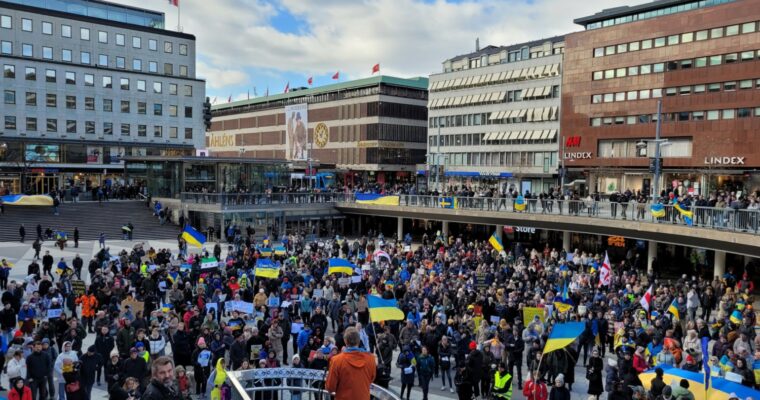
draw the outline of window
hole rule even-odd
[[[750,61],[754,59],[754,56],[755,52],[753,51],[746,51],[741,53],[741,61]]]
[[[15,66],[6,64],[3,68],[3,77],[6,78],[15,78]]]
[[[702,84],[698,85],[695,85],[693,90],[695,94],[700,93],[704,93],[706,89],[706,85]]]
[[[16,98],[15,91],[11,90],[4,90],[4,104],[16,104]]]
[[[120,78],[120,86],[121,90],[129,90],[130,82],[129,83],[129,78]]]
[[[131,132],[131,128],[130,124],[121,123],[121,135],[124,136],[129,136]]]
[[[85,121],[85,133],[88,134],[95,134],[95,121]]]
[[[185,139],[192,139],[193,137],[193,132],[192,128],[185,128]]]
[[[80,55],[80,62],[83,64],[91,64],[91,60],[90,53],[88,52],[81,52]]]
[[[682,95],[690,95],[691,93],[691,86],[683,86],[679,88],[679,94]]]
[[[52,23],[44,21],[42,23],[42,33],[48,35],[52,35],[53,27]]]
[[[722,118],[725,119],[734,119],[735,117],[735,110],[733,109],[722,110]]]
[[[130,101],[126,100],[122,100],[120,103],[121,105],[120,109],[122,113],[129,113],[130,111]]]
[[[178,87],[177,84],[171,83],[169,85],[169,94],[172,95],[177,95],[178,91]]]
[[[44,59],[52,60],[53,58],[53,51],[52,47],[49,47],[43,46],[42,51],[42,55]]]
[[[662,89],[653,89],[651,90],[652,96],[652,98],[661,98],[662,96]]]
[[[633,67],[628,67],[628,75],[630,76],[634,76],[639,74],[639,67],[637,66],[631,66]]]
[[[737,117],[740,118],[746,118],[751,117],[751,109],[749,108],[741,108],[737,110]]]
[[[105,88],[112,88],[112,77],[108,76],[103,76],[102,79],[102,87]]]
[[[707,65],[707,58],[705,57],[700,57],[695,59],[695,67],[699,68],[704,67]]]
[[[612,70],[605,70],[604,73],[604,78],[606,79],[610,79],[614,78],[615,74],[615,70],[611,69]]]
[[[154,106],[154,115],[157,116],[161,116],[163,115],[162,110],[162,104],[158,103],[155,103]]]
[[[689,32],[681,35],[681,43],[686,43],[693,42],[694,38],[694,34],[693,32]]]
[[[667,70],[670,71],[677,70],[679,66],[679,63],[676,61],[671,61],[667,62]]]
[[[76,83],[76,76],[75,72],[72,72],[68,71],[66,72],[65,73],[65,83],[68,85],[75,85]]]
[[[89,41],[90,39],[90,30],[87,28],[80,28],[80,39]]]
[[[190,85],[185,85],[184,88],[184,95],[187,97],[192,97],[193,93],[193,87]]]
[[[117,55],[116,60],[116,68],[125,69],[125,58],[123,57],[118,57]]]
[[[133,70],[140,71],[142,70],[142,61],[139,59],[133,59]]]
[[[50,93],[46,94],[46,107],[52,108],[56,108],[57,106],[57,96],[58,95]]]
[[[63,49],[62,51],[62,55],[61,57],[62,61],[68,62],[72,62],[73,60],[72,55],[72,51],[68,49]]]
[[[95,75],[91,74],[84,74],[84,85],[87,86],[95,86]]]
[[[665,46],[666,42],[666,38],[665,37],[661,37],[659,38],[655,38],[654,41],[654,47],[661,47]]]
[[[147,103],[145,102],[138,102],[137,105],[137,113],[141,115],[146,115],[147,111]]]
[[[650,90],[646,89],[639,91],[639,98],[642,99],[649,99],[651,95],[650,94]]]
[[[616,77],[625,77],[626,75],[627,69],[625,68],[619,68],[617,69],[616,70],[616,74],[615,72]]]
[[[652,70],[652,66],[650,65],[644,65],[640,66],[640,75],[642,75],[651,74]]]
[[[149,42],[149,50],[153,51],[157,51],[157,41],[153,39],[149,39],[148,44]]]
[[[715,110],[711,111],[707,111],[707,120],[718,120],[719,118],[719,111]]]
[[[32,57],[33,55],[33,45],[29,44],[22,44],[22,55],[26,57]]]
[[[698,41],[707,40],[709,36],[709,32],[707,30],[703,30],[701,31],[697,31],[696,34],[696,40]]]
[[[184,109],[185,109],[184,114],[185,118],[192,118],[193,114],[193,107],[191,106],[185,106]]]
[[[51,83],[55,83],[56,81],[56,71],[51,69],[47,69],[46,72],[46,82]]]
[[[160,82],[154,82],[153,85],[153,92],[158,94],[162,93],[162,83]]]
[[[711,92],[716,92],[720,91],[721,87],[721,84],[719,83],[708,84],[708,91]]]
[[[146,90],[146,81],[144,80],[138,80],[137,83],[137,90],[140,92],[145,92]]]
[[[640,48],[640,42],[636,41],[637,42],[632,42],[628,44],[629,51],[633,52],[634,51],[638,51]]]
[[[615,93],[615,101],[617,102],[621,101],[625,101],[625,92],[617,92],[619,93]]]
[[[36,132],[37,130],[37,118],[31,117],[27,117],[26,120],[26,130],[29,131]]]
[[[179,54],[184,56],[188,55],[188,45],[186,44],[180,44],[179,47]]]
[[[724,91],[735,91],[736,89],[736,85],[737,85],[736,81],[732,81],[730,82],[725,82],[724,85]]]
[[[75,120],[67,120],[66,123],[66,132],[69,133],[76,134],[77,132],[77,121]]]
[[[108,66],[108,56],[103,54],[100,54],[98,57],[98,65],[106,67]]]
[[[14,116],[5,116],[5,120],[4,123],[5,129],[10,130],[16,130],[16,117]]]
[[[145,125],[138,125],[138,130],[137,135],[140,137],[146,137],[147,135],[147,126]]]
[[[693,67],[693,61],[692,59],[688,59],[686,60],[682,60],[680,63],[680,68],[683,69],[689,69]]]
[[[738,61],[738,54],[736,53],[732,53],[730,54],[726,54],[724,57],[724,61],[727,65],[728,64],[734,63]]]
[[[616,53],[621,54],[619,53],[624,53],[628,51],[628,47],[627,43],[623,43],[625,44],[618,44],[616,49]]]
[[[65,98],[66,102],[66,108],[69,109],[76,109],[76,96],[71,95],[67,95]]]
[[[603,79],[603,71],[594,71],[593,74],[592,79],[595,80],[599,80]]]
[[[5,15],[1,15],[0,18],[0,27],[7,29],[12,29],[12,18],[9,16]]]
[[[125,46],[125,35],[123,34],[117,34],[119,33],[115,34],[115,41],[116,45],[121,46]]]
[[[604,97],[604,103],[614,102],[614,94],[610,93],[606,93],[608,94],[604,94],[603,99]]]
[[[731,25],[727,27],[726,28],[725,36],[731,36],[738,35],[740,30],[740,26],[738,25]]]
[[[58,131],[57,126],[57,119],[53,118],[48,118],[46,121],[47,128],[47,132],[52,133],[54,133]]]
[[[629,100],[637,100],[638,98],[638,92],[634,90],[635,91],[628,91],[626,95],[628,101]]]
[[[184,65],[180,65],[179,68],[179,75],[182,77],[187,77],[188,75],[188,66]]]
[[[610,55],[614,55],[616,47],[614,46],[609,46],[605,47],[605,55],[609,56]]]
[[[600,48],[602,47],[598,48],[595,48],[594,51],[594,57],[601,57],[605,55],[604,52],[604,48]]]
[[[160,126],[154,126],[154,137],[162,137],[162,127]]]
[[[176,127],[170,127],[169,134],[169,138],[178,138],[178,128]]]
[[[31,32],[33,31],[32,20],[30,19],[22,18],[22,30],[27,32]]]
[[[85,97],[85,110],[90,111],[94,111],[95,109],[95,98],[93,97]]]
[[[0,44],[0,52],[3,54],[12,54],[12,42],[6,41],[1,41]]]
[[[681,35],[671,35],[667,37],[667,45],[675,45],[679,44],[680,36]]]
[[[173,65],[168,63],[164,63],[164,75],[173,75],[174,73],[174,67]]]
[[[710,30],[710,36],[712,39],[719,38],[723,36],[723,27],[718,27],[720,28],[714,28]]]
[[[653,64],[652,69],[653,73],[660,73],[664,71],[664,63],[655,63],[657,64]]]
[[[169,116],[172,117],[177,117],[178,113],[178,107],[175,105],[170,105],[169,108]]]
[[[164,52],[167,53],[172,53],[173,51],[173,49],[172,42],[166,41],[164,43]]]
[[[62,37],[71,38],[72,36],[72,30],[71,26],[67,25],[61,25],[61,35]]]
[[[113,123],[111,122],[104,122],[103,125],[103,134],[105,135],[109,135],[109,136],[113,134]]]
[[[99,31],[98,34],[98,42],[101,43],[108,43],[108,36],[107,32],[103,31]]]
[[[705,119],[705,117],[704,112],[700,111],[694,111],[696,112],[692,112],[692,120],[699,121],[701,121]]]
[[[756,23],[754,22],[750,22],[742,24],[742,33],[746,34],[749,33],[755,32],[756,28]]]
[[[103,111],[106,112],[112,112],[113,110],[113,103],[112,99],[104,99],[103,102]]]
[[[29,106],[36,106],[37,104],[37,96],[36,92],[26,92],[26,105]]]
[[[153,73],[157,73],[157,62],[154,61],[150,61],[149,64],[149,72]]]
[[[712,66],[716,65],[720,65],[722,61],[722,56],[718,55],[714,56],[710,56],[709,59],[709,65]]]
[[[739,88],[742,89],[751,89],[753,86],[752,80],[743,80],[739,82]]]

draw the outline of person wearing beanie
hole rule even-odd
[[[664,387],[663,387],[662,391],[659,397],[656,397],[657,400],[672,400],[672,390],[671,386],[666,386]]]
[[[94,385],[97,372],[99,371],[104,362],[100,354],[96,353],[96,346],[88,346],[86,353],[81,356],[80,361],[80,381],[83,387],[85,399],[90,399],[92,388]]]
[[[559,373],[555,378],[554,385],[549,393],[549,400],[571,400],[570,392],[565,386],[565,381],[564,374]]]
[[[690,385],[688,379],[681,379],[681,380],[678,386],[672,387],[672,394],[673,398],[677,399],[688,400],[694,400],[694,396],[689,389]]]
[[[207,381],[211,371],[213,357],[213,353],[207,348],[205,339],[201,336],[197,342],[197,347],[194,351],[191,357],[191,361],[193,362],[194,379],[196,383],[196,395],[205,394],[207,387]]]
[[[471,341],[468,346],[470,353],[466,356],[465,361],[466,367],[470,375],[471,382],[473,387],[473,395],[478,398],[481,394],[480,386],[484,371],[487,367],[485,364],[485,357],[482,351],[477,348],[477,344],[473,341]]]
[[[115,383],[118,387],[125,376],[122,370],[124,363],[120,358],[118,350],[115,349],[111,351],[110,356],[108,360],[104,362],[104,371],[106,386],[107,390],[111,391],[111,388]]]

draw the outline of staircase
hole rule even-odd
[[[95,202],[63,203],[59,208],[59,215],[53,215],[53,207],[41,207],[5,206],[5,213],[0,216],[0,241],[19,241],[19,228],[22,223],[26,226],[26,242],[33,242],[36,237],[36,225],[41,224],[43,231],[48,227],[54,230],[63,230],[68,234],[69,240],[73,242],[73,235],[74,227],[78,227],[80,234],[80,241],[89,240],[97,240],[100,233],[104,232],[108,240],[121,238],[121,227],[130,222],[134,227],[133,240],[160,239],[175,239],[179,233],[179,228],[175,225],[170,224],[160,225],[157,217],[153,216],[152,209],[147,208],[144,201],[122,200],[115,200],[101,203]]]

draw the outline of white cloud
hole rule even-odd
[[[197,74],[198,78],[206,79],[208,88],[215,89],[224,88],[230,86],[237,86],[245,84],[248,82],[248,76],[242,69],[234,69],[216,68],[204,62],[198,61],[196,64]]]

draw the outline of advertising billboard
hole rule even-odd
[[[87,148],[87,163],[96,164],[102,164],[103,159],[102,148],[103,147],[89,146]]]
[[[60,162],[60,145],[43,145],[27,144],[25,150],[25,160],[28,162],[38,162],[42,163],[53,162]]]
[[[309,147],[308,140],[308,118],[307,103],[292,105],[285,107],[286,135],[286,159],[291,160],[307,160]]]
[[[109,150],[109,156],[110,164],[118,164],[122,162],[125,155],[125,149],[124,147],[116,146],[111,146]]]

